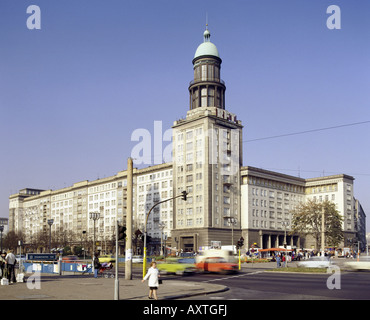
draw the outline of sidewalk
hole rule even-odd
[[[0,286],[0,300],[114,300],[114,291],[115,279],[109,278],[100,278],[95,279],[91,274],[87,275],[62,275],[42,274],[39,283],[41,288],[37,289],[33,273],[25,276],[26,282],[22,283],[15,283],[8,286]],[[158,290],[158,300],[165,300],[177,299],[183,297],[202,295],[220,292],[228,290],[227,286],[214,283],[192,281],[192,277],[190,276],[184,281],[177,280],[176,277],[168,279],[164,279]],[[120,300],[148,300],[148,282],[141,283],[141,279],[133,278],[133,280],[126,280],[122,276],[119,280],[119,296]],[[265,270],[276,268],[276,262],[268,263],[241,263],[242,270],[248,269]],[[291,262],[289,266],[296,266],[296,262]]]
[[[36,282],[29,279],[28,285],[26,276],[26,283],[16,283],[5,286],[0,286],[0,300],[113,300],[115,280],[110,278],[99,278],[95,279],[92,275],[66,275],[62,276],[56,275],[41,275],[40,289],[31,288],[36,286]],[[163,280],[163,284],[158,287],[158,300],[169,300],[184,297],[214,293],[229,290],[226,286],[210,283],[191,281],[191,276],[188,281],[181,281],[174,279]],[[146,280],[143,284],[140,279],[127,280],[119,278],[119,296],[120,300],[148,300],[148,284]]]

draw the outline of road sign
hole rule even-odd
[[[54,261],[57,259],[56,254],[46,253],[27,253],[26,258],[26,260],[46,261]]]

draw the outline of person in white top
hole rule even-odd
[[[159,284],[158,278],[160,277],[159,272],[159,271],[156,267],[156,262],[152,261],[150,265],[151,267],[149,268],[147,273],[143,279],[142,282],[143,283],[144,281],[149,279],[148,283],[149,289],[149,294],[148,298],[151,299],[153,299],[152,295],[153,296],[154,294],[154,299],[157,300],[157,291]]]
[[[14,269],[16,261],[16,258],[11,249],[9,251],[5,258],[7,270],[8,275],[8,279],[10,283],[16,282],[15,275],[15,269]]]

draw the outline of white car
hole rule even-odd
[[[370,270],[370,256],[361,257],[361,255],[359,261],[356,260],[358,259],[354,259],[350,261],[347,261],[344,263],[345,267],[350,269],[357,270]]]
[[[320,256],[318,257],[312,257],[307,260],[302,260],[297,263],[298,267],[317,268],[326,268],[330,267],[331,263],[330,258],[328,257],[324,257]]]

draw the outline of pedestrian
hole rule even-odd
[[[158,300],[157,296],[157,292],[159,284],[159,278],[158,280],[159,276],[160,278],[159,271],[156,267],[156,262],[152,261],[149,268],[147,273],[143,279],[142,282],[143,283],[144,281],[149,279],[148,283],[149,289],[149,294],[148,298],[151,299],[153,299],[153,295],[155,300]]]
[[[1,254],[0,257],[0,278],[1,280],[4,276],[5,261],[5,253],[4,255],[1,251],[0,253]]]
[[[276,259],[277,264],[277,268],[280,268],[280,260],[281,262],[280,256],[281,255],[277,254]]]
[[[98,255],[97,251],[94,255],[93,261],[94,269],[94,278],[97,278],[98,276],[98,272],[101,265],[99,261]]]
[[[16,258],[11,249],[10,251],[9,249],[8,253],[5,258],[7,270],[7,272],[9,283],[13,283],[16,282],[15,274],[15,270]]]

